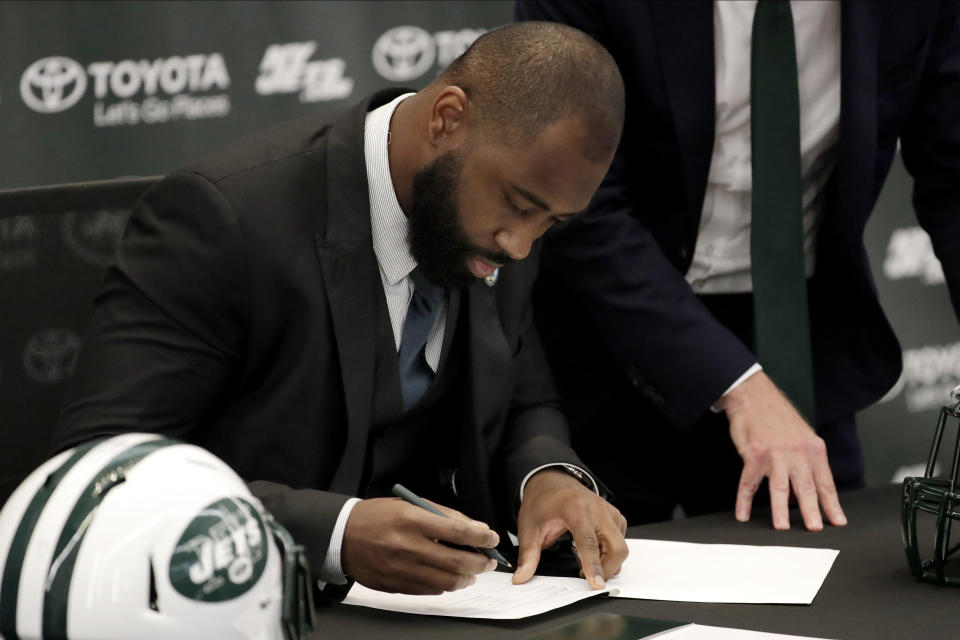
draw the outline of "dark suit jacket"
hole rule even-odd
[[[755,359],[748,348],[711,315],[684,280],[696,242],[714,138],[715,118],[713,16],[712,2],[623,2],[584,0],[580,2],[520,1],[515,10],[519,20],[558,20],[586,31],[607,47],[619,64],[627,90],[627,118],[620,150],[587,215],[557,230],[546,239],[541,266],[545,282],[563,295],[546,296],[568,308],[582,309],[561,332],[580,336],[600,334],[606,350],[630,380],[673,424],[684,425],[698,418]],[[899,137],[906,166],[915,178],[914,205],[944,267],[955,308],[960,312],[960,11],[956,0],[918,0],[876,3],[847,0],[841,4],[841,104],[837,167],[826,188],[826,211],[818,240],[816,275],[812,281],[810,301],[818,416],[822,422],[853,412],[878,399],[895,381],[901,369],[900,348],[877,299],[862,240],[863,230],[891,164]],[[577,372],[588,371],[564,342],[560,356],[562,373],[576,379],[571,388],[590,386]]]
[[[243,140],[169,176],[145,194],[136,207],[102,289],[54,438],[57,449],[97,434],[132,430],[160,432],[193,440],[227,461],[307,550],[314,568],[320,568],[337,515],[347,498],[358,494],[368,444],[373,388],[375,303],[383,291],[372,243],[363,140],[364,114],[400,94],[397,90],[381,92],[354,109],[299,119]],[[467,314],[469,332],[466,377],[468,388],[460,430],[457,486],[461,500],[473,517],[506,527],[511,521],[518,484],[532,468],[551,461],[581,464],[567,445],[567,430],[531,319],[529,293],[537,263],[532,259],[503,268],[496,287],[472,286],[460,292],[460,315]]]

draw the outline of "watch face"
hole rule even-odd
[[[592,491],[594,490],[593,482],[589,479],[585,473],[576,467],[568,464],[564,464],[559,467],[583,484]]]
[[[566,465],[564,467],[568,473],[582,481],[584,478],[584,474],[580,471],[574,467]]]

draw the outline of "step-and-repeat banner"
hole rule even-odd
[[[512,21],[512,2],[64,2],[0,2],[0,131],[6,152],[0,158],[0,188],[118,176],[165,172],[232,138],[291,117],[352,104],[385,85],[421,88],[485,30]]]
[[[0,189],[164,173],[233,138],[292,117],[346,106],[385,86],[423,87],[482,32],[512,20],[512,2],[70,2],[0,2]],[[127,211],[113,209],[38,216],[26,210],[0,220],[0,448],[15,446],[23,452],[21,468],[0,469],[0,503],[10,489],[10,483],[43,457],[46,431],[54,420],[83,335],[89,305],[125,223]],[[910,180],[898,162],[868,228],[866,241],[882,299],[904,346],[905,375],[884,401],[861,415],[861,433],[867,453],[869,484],[895,480],[925,458],[937,411],[960,376],[960,334],[927,236],[917,226],[909,204]]]

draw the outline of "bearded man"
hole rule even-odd
[[[532,577],[542,550],[570,531],[584,576],[595,589],[618,570],[626,555],[624,518],[600,496],[596,480],[568,445],[568,432],[532,322],[528,293],[536,271],[534,242],[552,225],[583,211],[610,165],[623,126],[623,84],[611,56],[586,34],[558,24],[530,23],[497,29],[482,36],[434,82],[420,92],[385,90],[347,111],[301,118],[241,141],[167,177],[144,195],[136,207],[100,295],[55,436],[57,449],[100,434],[134,430],[159,432],[199,443],[232,465],[269,509],[304,545],[329,597],[341,596],[352,578],[374,589],[432,594],[464,587],[496,564],[483,555],[440,543],[515,551],[506,543],[508,530],[520,537],[515,583]],[[394,482],[470,515],[443,518],[388,496]]]

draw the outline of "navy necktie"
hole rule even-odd
[[[418,402],[432,382],[434,375],[426,360],[426,346],[431,330],[443,303],[444,293],[442,289],[431,284],[420,273],[418,268],[409,274],[414,284],[414,289],[404,322],[398,358],[398,369],[404,413]]]
[[[815,424],[815,414],[812,358],[804,262],[798,78],[792,12],[787,0],[761,0],[757,4],[752,33],[751,89],[752,189],[751,254],[756,346],[758,358],[770,377],[786,394],[810,423]]]

